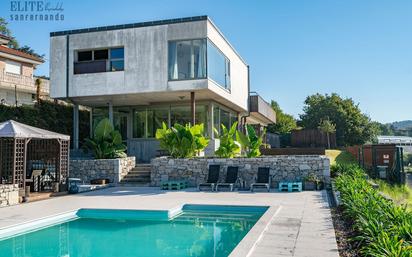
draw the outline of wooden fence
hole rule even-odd
[[[328,138],[327,133],[325,133],[317,129],[304,129],[302,130],[296,130],[292,131],[291,136],[291,146],[294,147],[308,147],[312,148],[317,147],[327,148],[328,146]],[[336,143],[336,134],[334,133],[330,133],[332,134],[329,134],[330,143],[330,147],[332,148],[336,148],[337,144]]]
[[[260,150],[263,156],[264,155],[325,155],[325,149],[323,148],[273,148],[269,149],[262,149]]]

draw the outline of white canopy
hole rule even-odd
[[[55,139],[70,140],[70,136],[65,135],[34,127],[14,121],[15,120],[8,120],[0,124],[0,137],[17,138],[26,138],[49,139]]]

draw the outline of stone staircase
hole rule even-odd
[[[151,181],[150,175],[151,173],[151,164],[136,164],[136,166],[131,170],[128,173],[120,182],[119,185],[122,186],[149,186]]]

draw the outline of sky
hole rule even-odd
[[[256,91],[268,101],[276,100],[284,111],[298,118],[302,111],[306,96],[317,93],[328,94],[335,92],[344,97],[351,97],[370,118],[383,123],[402,120],[412,119],[412,1],[391,0],[271,0],[202,1],[174,0],[108,0],[44,0],[54,4],[60,2],[63,8],[64,21],[10,21],[11,3],[16,1],[0,0],[0,16],[6,18],[14,35],[22,45],[29,45],[38,52],[46,55],[46,62],[37,69],[37,75],[49,75],[49,33],[54,31],[148,21],[202,15],[208,15],[250,66],[251,90]]]

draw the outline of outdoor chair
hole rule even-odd
[[[32,170],[30,177],[27,179],[26,177],[26,183],[32,184],[32,189],[35,193],[36,192],[40,191],[40,179],[42,175],[43,171],[44,170]]]
[[[214,191],[216,185],[219,179],[220,165],[210,165],[209,168],[208,173],[208,177],[206,183],[200,183],[198,186],[199,191],[204,187],[211,188],[212,191]]]
[[[239,168],[234,166],[229,166],[227,169],[227,171],[225,181],[224,183],[217,183],[216,188],[216,190],[217,192],[220,187],[229,187],[229,191],[233,191],[235,185],[238,184],[239,184],[238,171]]]
[[[258,170],[257,176],[255,179],[255,183],[252,183],[250,188],[252,192],[253,192],[255,188],[266,188],[269,193],[270,189],[271,179],[270,173],[270,169],[267,167],[259,167]]]

